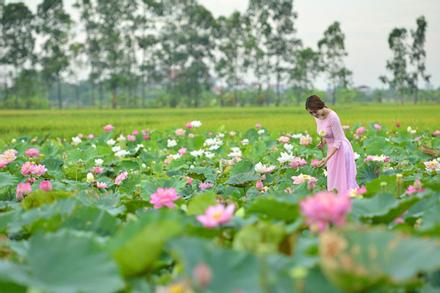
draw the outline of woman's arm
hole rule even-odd
[[[331,128],[333,134],[334,140],[333,146],[329,149],[327,157],[321,161],[319,165],[324,166],[331,157],[337,152],[341,145],[344,138],[344,133],[339,118],[336,116],[331,116],[333,117],[329,117],[329,125]]]

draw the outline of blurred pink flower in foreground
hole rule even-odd
[[[45,181],[41,181],[39,185],[39,189],[40,189],[47,192],[48,191],[52,190],[52,183],[48,180],[43,180]]]
[[[40,153],[38,149],[34,148],[30,148],[25,151],[25,155],[30,158],[35,157],[39,157],[40,155]]]
[[[351,210],[351,199],[347,196],[339,196],[331,192],[319,192],[312,196],[308,197],[301,201],[300,205],[302,214],[306,217],[306,222],[312,231],[323,231],[329,227],[329,225],[341,226],[345,225],[347,213]]]
[[[383,128],[382,127],[380,124],[376,123],[375,122],[374,127],[377,131],[379,131]]]
[[[235,208],[234,203],[227,206],[220,204],[219,205],[213,206],[208,207],[203,215],[197,216],[197,220],[205,226],[205,227],[210,228],[216,227],[220,225],[228,222],[232,219]]]
[[[27,183],[18,183],[17,187],[16,188],[16,196],[17,200],[21,200],[25,197],[24,196],[32,192],[32,188],[30,183],[26,182]]]
[[[103,129],[105,132],[110,132],[115,128],[110,124],[108,124],[104,126]]]
[[[122,182],[123,181],[128,177],[128,172],[126,171],[124,171],[120,173],[115,179],[115,183],[116,185],[120,185]]]
[[[174,201],[180,198],[177,194],[175,188],[158,188],[155,193],[152,194],[149,202],[155,206],[153,207],[157,209],[165,206],[169,208],[174,208],[175,206]]]

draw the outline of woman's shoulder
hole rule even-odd
[[[334,110],[330,109],[329,108],[330,112],[327,118],[329,119],[327,120],[338,121],[339,121],[339,117],[337,113]]]

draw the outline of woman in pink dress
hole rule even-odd
[[[347,195],[350,190],[358,187],[356,180],[356,167],[352,145],[346,137],[342,128],[338,115],[332,110],[326,107],[324,102],[318,96],[314,95],[307,98],[305,107],[308,112],[316,118],[317,130],[321,137],[321,141],[317,148],[322,148],[325,143],[328,146],[326,158],[319,162],[319,167],[327,166],[327,191],[335,191],[340,195]]]

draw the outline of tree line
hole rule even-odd
[[[0,3],[0,72],[3,85],[0,92],[2,106],[10,108],[64,107],[178,107],[266,105],[282,105],[299,103],[305,95],[314,92],[316,79],[322,75],[328,84],[327,99],[334,104],[339,100],[361,99],[381,101],[398,97],[401,103],[410,98],[415,102],[426,97],[428,91],[420,89],[430,80],[425,67],[426,53],[425,48],[427,23],[423,15],[416,20],[416,29],[396,28],[390,33],[388,41],[392,56],[386,63],[387,74],[379,77],[387,88],[367,94],[353,87],[351,70],[346,67],[344,60],[347,55],[344,33],[338,21],[329,25],[318,42],[315,49],[305,46],[297,34],[296,24],[297,16],[292,0],[250,0],[246,12],[217,17],[195,0],[76,0],[73,7],[78,17],[78,21],[68,12],[62,0],[42,0],[34,13],[23,3]]]

